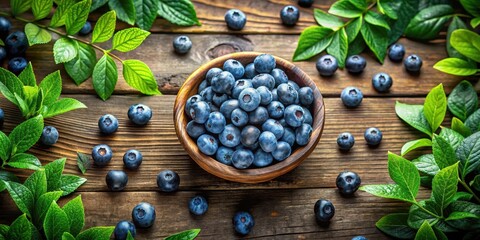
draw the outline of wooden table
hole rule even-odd
[[[256,224],[248,238],[275,239],[348,239],[361,234],[371,239],[387,239],[376,227],[375,223],[383,214],[407,211],[407,205],[396,201],[380,199],[359,191],[351,199],[340,196],[335,186],[335,178],[343,169],[360,173],[362,184],[375,184],[391,182],[387,169],[387,151],[399,152],[404,142],[418,138],[419,134],[396,117],[394,110],[395,101],[421,104],[430,89],[442,82],[448,93],[461,79],[438,72],[432,68],[433,64],[446,56],[444,40],[440,39],[427,44],[400,39],[407,49],[407,54],[414,53],[422,56],[424,63],[420,76],[412,76],[405,71],[403,65],[386,60],[383,66],[376,61],[370,53],[363,53],[369,63],[363,74],[354,76],[338,70],[333,78],[321,78],[315,68],[315,60],[296,63],[314,80],[325,98],[326,118],[324,132],[316,149],[297,169],[272,181],[259,184],[242,184],[226,181],[209,174],[196,165],[184,151],[175,134],[173,120],[173,105],[176,93],[186,77],[201,65],[216,57],[235,51],[256,51],[269,53],[291,60],[301,30],[315,23],[311,9],[300,8],[301,18],[296,27],[288,28],[281,25],[278,13],[282,7],[293,2],[285,0],[255,1],[194,0],[202,27],[178,27],[158,19],[152,29],[153,33],[142,47],[128,54],[119,54],[123,59],[136,58],[146,62],[151,68],[164,95],[151,97],[141,96],[120,79],[113,96],[104,103],[95,94],[90,80],[78,87],[66,75],[61,65],[55,65],[51,54],[52,44],[32,46],[27,54],[37,72],[37,80],[56,69],[62,69],[64,97],[73,97],[87,104],[87,108],[46,120],[46,124],[56,126],[61,134],[58,143],[48,149],[37,145],[30,151],[45,163],[67,156],[66,173],[81,175],[76,164],[76,152],[90,153],[93,146],[102,143],[110,144],[114,152],[114,160],[106,167],[94,167],[84,175],[89,181],[61,203],[81,193],[85,206],[87,226],[112,225],[123,219],[131,219],[131,210],[138,202],[147,201],[157,208],[156,224],[148,230],[139,230],[138,239],[158,239],[172,233],[192,228],[202,228],[199,239],[227,239],[238,238],[232,227],[231,218],[236,210],[248,210],[253,214]],[[145,156],[139,171],[128,171],[129,183],[124,192],[109,192],[105,183],[105,175],[110,170],[123,168],[122,156],[125,151],[132,148],[140,150]],[[330,199],[336,207],[336,214],[328,228],[320,227],[314,220],[313,205],[320,198]],[[165,168],[177,171],[181,178],[180,191],[171,194],[157,192],[156,175]],[[135,127],[129,122],[126,114],[129,106],[135,103],[144,103],[153,108],[153,120],[145,127]],[[229,8],[239,8],[247,14],[248,23],[242,32],[229,32],[222,17]],[[347,109],[342,105],[339,95],[342,89],[351,85],[360,87],[366,97],[357,109]],[[109,137],[100,135],[97,124],[98,118],[105,113],[114,114],[120,120],[119,132]],[[394,79],[393,89],[387,94],[378,94],[371,85],[371,76],[380,71],[388,72]],[[0,223],[10,223],[20,213],[9,196],[4,191],[0,196]],[[194,217],[188,212],[187,201],[196,194],[204,194],[209,200],[209,210],[203,217]],[[19,110],[2,98],[0,104],[7,116],[3,131],[8,132],[22,120]],[[193,49],[185,56],[174,55],[171,42],[178,34],[187,34],[193,41]],[[382,144],[374,149],[367,147],[362,133],[371,125],[383,130],[384,138]],[[336,144],[336,136],[345,130],[353,133],[357,140],[353,149],[347,153],[340,152]],[[327,10],[334,0],[316,1],[315,7]],[[28,176],[31,171],[16,171],[19,176]],[[419,197],[427,198],[429,191],[422,189]],[[22,28],[19,22],[14,22],[17,29]],[[120,29],[126,24],[119,24]]]

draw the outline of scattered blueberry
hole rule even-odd
[[[113,154],[111,149],[108,145],[104,144],[99,144],[101,145],[96,145],[92,150],[92,158],[94,162],[97,166],[104,166],[108,164],[112,158]]]
[[[340,149],[343,150],[347,151],[351,149],[354,145],[355,141],[354,137],[351,133],[347,132],[343,132],[345,133],[341,133],[337,138],[337,143]]]
[[[282,21],[283,24],[287,26],[295,26],[298,21],[300,14],[299,10],[295,7],[290,5],[289,6],[285,6],[281,11],[280,13],[280,17]]]
[[[307,124],[303,124],[295,130],[295,135],[296,143],[301,146],[307,145],[309,141],[311,134],[313,130],[311,126]]]
[[[50,146],[54,145],[58,140],[59,136],[59,134],[56,128],[52,126],[45,126],[43,130],[41,135],[40,140],[43,145]]]
[[[240,108],[248,112],[255,110],[260,104],[261,98],[259,93],[253,88],[246,88],[239,94],[238,101]]]
[[[15,57],[11,59],[10,59],[8,63],[8,70],[17,75],[18,75],[27,67],[28,63],[26,59],[22,57]]]
[[[4,47],[0,47],[0,63],[1,65],[6,58],[7,56],[7,53]]]
[[[247,19],[245,14],[241,11],[237,9],[232,9],[227,11],[224,18],[225,18],[225,21],[228,27],[229,28],[233,30],[242,30],[244,27],[246,23]]]
[[[249,124],[256,125],[262,125],[268,118],[268,112],[266,108],[261,106],[260,106],[256,108],[256,109],[249,113]]]
[[[0,39],[4,40],[7,36],[11,28],[11,23],[8,19],[4,17],[0,17]]]
[[[414,55],[409,55],[404,61],[404,65],[407,71],[412,72],[419,72],[422,66],[422,60],[419,56],[412,54]]]
[[[180,182],[180,178],[178,174],[174,171],[170,170],[162,170],[157,176],[157,185],[160,190],[164,192],[174,192],[178,190]]]
[[[282,141],[278,141],[277,143],[277,147],[272,153],[273,158],[278,161],[282,161],[289,157],[291,154],[291,147],[289,143]]]
[[[119,170],[111,170],[107,173],[106,177],[106,181],[108,188],[112,191],[122,191],[126,186],[128,182],[128,178],[127,174],[123,171]]]
[[[251,79],[257,75],[258,74],[255,69],[254,64],[255,63],[250,63],[245,66],[245,75],[244,73],[245,78],[250,79]]]
[[[367,240],[369,239],[363,236],[356,236],[351,239],[353,240]]]
[[[315,0],[298,0],[298,5],[305,8],[310,8],[312,5],[314,1]]]
[[[262,150],[263,149],[259,149],[255,151],[253,165],[257,167],[264,167],[270,165],[273,161],[273,157],[271,153],[268,153]]]
[[[127,169],[133,170],[138,169],[138,168],[141,164],[143,159],[143,156],[140,151],[132,149],[131,149],[127,151],[126,152],[123,157],[123,161],[124,165]]]
[[[248,124],[249,120],[249,116],[246,112],[239,108],[232,110],[231,118],[232,124],[238,127],[242,127]]]
[[[217,93],[225,93],[230,94],[235,83],[235,78],[231,73],[227,71],[223,71],[212,78],[211,83],[212,90]]]
[[[251,231],[255,224],[254,218],[253,217],[250,213],[241,211],[241,212],[236,212],[233,218],[233,224],[235,231],[239,234],[243,235],[247,235]]]
[[[336,185],[339,190],[341,194],[347,195],[351,195],[357,191],[361,183],[361,180],[358,174],[354,172],[346,171],[339,174],[336,179]]]
[[[387,92],[391,87],[393,83],[393,81],[390,75],[382,72],[383,73],[378,73],[372,77],[372,84],[376,91],[377,90],[379,92]]]
[[[226,125],[226,121],[224,116],[219,112],[211,112],[209,115],[208,119],[205,124],[205,128],[210,132],[216,134],[217,134],[221,133],[224,129]]]
[[[401,44],[397,43],[392,45],[391,45],[389,49],[388,56],[390,60],[396,62],[400,62],[402,61],[405,54],[405,47]]]
[[[4,118],[5,116],[4,111],[1,107],[0,109],[0,127],[2,127],[4,123]]]
[[[221,146],[220,146],[217,151],[216,154],[216,160],[226,165],[232,165],[232,158],[234,151],[233,149],[227,147]]]
[[[373,127],[367,129],[364,134],[364,137],[368,145],[374,146],[379,145],[382,139],[383,135],[381,131],[377,128],[373,128]]]
[[[254,160],[254,155],[251,150],[245,149],[239,149],[235,151],[232,156],[232,163],[235,168],[241,169],[245,169],[252,165],[252,164]]]
[[[198,101],[193,104],[190,109],[190,116],[196,123],[203,124],[207,121],[210,113],[210,106],[204,101]]]
[[[12,57],[18,57],[23,56],[26,51],[28,47],[28,41],[26,36],[24,32],[20,31],[16,31],[8,35],[6,39],[5,40],[5,47],[9,56]]]
[[[85,23],[78,33],[79,35],[84,36],[88,35],[92,30],[92,26],[90,22],[88,21],[85,22]]]
[[[117,131],[118,127],[118,121],[116,117],[110,114],[106,114],[101,117],[100,118],[98,121],[98,125],[101,132],[107,135],[111,134]]]
[[[189,37],[185,36],[179,36],[174,39],[173,44],[174,51],[179,54],[185,54],[190,51],[191,47],[192,47],[192,43]]]
[[[148,228],[152,226],[154,224],[156,216],[156,212],[154,206],[149,203],[143,202],[141,202],[133,208],[132,212],[132,216],[133,222],[134,223],[136,227],[143,228]]]
[[[134,124],[139,125],[145,125],[148,123],[152,116],[152,110],[147,106],[143,104],[133,104],[135,105],[131,105],[128,111],[128,117]]]
[[[227,124],[229,125],[226,125],[223,132],[219,134],[219,140],[221,144],[227,147],[235,147],[240,144],[241,138],[241,133],[239,129],[233,125],[231,124]]]
[[[272,55],[268,54],[261,54],[254,59],[254,64],[255,70],[259,73],[270,73],[276,66],[276,61],[274,57]]]
[[[304,113],[303,108],[298,105],[291,105],[287,107],[286,108],[284,112],[284,117],[287,124],[292,127],[300,127],[304,122]]]
[[[189,204],[189,209],[192,214],[199,216],[205,214],[208,209],[208,203],[206,199],[202,196],[198,196],[198,195],[190,199]]]
[[[366,66],[366,62],[365,58],[359,55],[353,55],[349,57],[348,57],[345,64],[345,68],[346,68],[348,72],[353,73],[359,73],[363,71]]]
[[[132,237],[135,237],[136,235],[136,230],[135,226],[132,222],[124,220],[117,222],[114,232],[115,240],[126,240],[129,232],[131,233]]]
[[[208,134],[202,134],[197,140],[197,145],[200,151],[205,154],[210,156],[215,154],[218,148],[218,143],[215,137],[212,136]]]
[[[234,77],[235,79],[239,79],[244,75],[245,71],[243,64],[238,61],[233,59],[228,59],[230,60],[225,61],[223,66],[223,70],[226,71],[230,72]]]
[[[299,99],[301,104],[305,106],[308,106],[313,103],[314,96],[313,95],[313,90],[309,87],[303,87],[299,89],[298,92]]]
[[[315,203],[314,210],[315,216],[317,221],[322,222],[326,222],[330,221],[333,217],[335,213],[335,207],[329,200],[321,199]]]
[[[279,87],[277,86],[283,83],[288,83],[288,77],[284,71],[278,68],[274,68],[271,72],[270,74],[271,74],[275,81],[275,87]]]
[[[363,93],[358,88],[354,87],[348,87],[342,90],[341,97],[343,103],[346,107],[353,108],[358,107],[361,103],[363,99]]]

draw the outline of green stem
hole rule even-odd
[[[436,215],[438,214],[433,213],[419,204],[418,202],[413,203],[420,209],[425,212],[435,217],[441,219],[439,218],[443,218],[443,217]]]
[[[459,178],[458,180],[467,191],[468,192],[473,195],[474,199],[478,202],[480,203],[480,199],[473,191],[464,180]]]

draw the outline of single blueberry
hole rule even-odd
[[[238,98],[239,107],[248,112],[255,110],[260,104],[261,99],[260,95],[256,89],[252,88],[247,88],[243,90],[242,90]]]
[[[303,109],[303,108],[298,105],[291,105],[287,107],[286,106],[284,113],[284,117],[286,122],[289,126],[294,127],[294,128],[299,127],[303,124],[305,119],[304,116],[305,115]]]
[[[92,30],[92,26],[90,22],[88,21],[85,22],[85,23],[79,31],[78,34],[82,36],[85,36],[89,34]]]
[[[115,240],[126,240],[129,232],[131,233],[132,237],[135,237],[136,235],[136,230],[135,226],[132,222],[124,220],[117,222],[114,232]]]
[[[104,144],[99,144],[101,145],[96,145],[92,150],[92,158],[94,162],[97,166],[104,166],[108,164],[112,158],[113,154],[111,149],[108,145]]]
[[[205,128],[210,132],[216,134],[217,134],[221,133],[224,129],[226,124],[226,120],[224,116],[219,112],[211,112],[209,115],[208,119],[205,124]]]
[[[228,27],[229,28],[233,30],[239,30],[243,29],[247,21],[246,15],[241,11],[237,9],[231,9],[227,11],[224,17],[226,23]]]
[[[323,199],[319,199],[315,204],[314,209],[315,216],[317,221],[320,222],[326,222],[330,221],[333,217],[335,213],[335,208],[333,204],[328,200]]]
[[[281,102],[277,101],[273,101],[267,106],[267,110],[270,117],[275,119],[279,119],[284,117],[284,112],[285,108],[283,104]]]
[[[154,206],[149,203],[145,202],[141,202],[133,208],[132,213],[132,220],[136,227],[143,228],[148,228],[152,226],[154,224],[156,216],[156,212]]]
[[[232,89],[235,83],[235,78],[231,73],[227,71],[223,71],[212,78],[211,83],[212,90],[217,93],[222,93],[231,94]]]
[[[210,106],[204,101],[198,101],[193,104],[190,109],[190,115],[192,119],[193,120],[198,123],[203,124],[207,121],[210,113]]]
[[[400,62],[402,61],[405,54],[405,48],[402,44],[396,43],[392,45],[391,45],[388,52],[388,56],[390,60],[396,62]]]
[[[228,165],[232,165],[232,158],[234,151],[232,148],[224,147],[225,146],[220,146],[217,151],[216,156],[216,160],[224,164]]]
[[[288,5],[290,6],[285,6],[280,12],[280,17],[282,21],[283,24],[287,26],[293,26],[297,23],[300,16],[300,13],[298,9],[294,6]]]
[[[287,83],[282,83],[284,84],[280,84],[277,88],[277,93],[279,101],[286,106],[293,104],[297,100],[298,96],[298,93],[292,85]]]
[[[305,107],[302,107],[302,108],[304,111],[304,123],[307,124],[312,125],[313,123],[313,118],[309,109]]]
[[[299,89],[298,92],[299,99],[301,104],[305,106],[308,106],[313,103],[314,96],[313,95],[313,90],[309,87],[303,87]]]
[[[345,64],[345,68],[346,68],[348,72],[353,73],[359,73],[363,71],[366,66],[366,62],[365,58],[359,55],[353,55],[349,57],[348,57]]]
[[[201,196],[198,195],[191,198],[188,205],[191,213],[198,216],[205,214],[208,209],[208,203],[206,199],[202,196]]]
[[[274,101],[278,101],[278,95],[277,88],[276,88],[272,90],[271,89],[272,95],[272,100]]]
[[[267,109],[264,107],[260,106],[256,108],[256,109],[249,113],[249,124],[254,125],[262,125],[269,117]]]
[[[123,161],[124,165],[127,169],[134,170],[138,169],[141,164],[143,160],[143,156],[141,152],[137,150],[133,149],[131,149],[126,151],[123,157]]]
[[[192,120],[193,121],[188,122],[187,127],[186,125],[187,134],[191,137],[195,139],[199,137],[201,135],[205,133],[206,133],[206,128],[205,130],[204,124],[199,124]]]
[[[135,105],[131,105],[128,111],[128,117],[134,124],[139,125],[145,125],[149,122],[152,117],[152,110],[147,106],[143,104],[133,104]]]
[[[179,36],[174,39],[173,44],[174,51],[179,54],[185,54],[190,51],[190,50],[192,47],[192,42],[189,37],[185,36]]]
[[[390,75],[386,73],[380,72],[382,73],[378,73],[372,77],[372,84],[376,91],[377,90],[379,92],[387,92],[391,87],[393,83],[393,81]]]
[[[278,161],[282,161],[289,157],[291,154],[291,147],[289,143],[282,141],[278,141],[277,143],[277,147],[272,153],[273,158]]]
[[[219,68],[212,68],[208,70],[206,74],[205,79],[206,79],[208,84],[210,85],[211,83],[211,79],[212,81],[213,77],[222,72],[223,72],[223,70]]]
[[[240,92],[247,88],[252,88],[253,86],[251,80],[247,79],[240,79],[236,81],[232,90],[232,97],[237,99],[240,93]]]
[[[363,236],[356,236],[351,239],[353,240],[367,240],[369,239]]]
[[[240,169],[245,169],[252,165],[252,164],[254,160],[254,155],[251,150],[245,149],[239,149],[235,151],[232,156],[232,163],[235,168]]]
[[[291,80],[289,80],[288,83],[290,85],[298,92],[300,88],[298,84],[295,82]]]
[[[0,109],[0,127],[2,127],[4,123],[4,118],[5,116],[4,111],[1,107]]]
[[[118,127],[118,121],[116,117],[110,114],[106,114],[99,118],[98,123],[99,128],[102,133],[108,135],[109,135],[117,131]]]
[[[346,87],[341,93],[341,99],[343,103],[346,107],[353,108],[358,107],[361,103],[363,99],[363,93],[358,88],[354,87]]]
[[[238,61],[233,59],[228,59],[230,60],[225,61],[223,66],[223,70],[226,71],[230,72],[234,77],[235,79],[239,79],[244,76],[245,70],[243,64]]]
[[[284,71],[278,68],[274,68],[271,72],[270,75],[272,75],[275,81],[275,87],[279,87],[277,86],[283,83],[288,83],[288,77]]]
[[[351,133],[347,132],[346,132],[339,134],[337,138],[337,144],[341,150],[347,151],[351,149],[354,145],[355,141],[354,137]]]
[[[305,8],[310,8],[312,5],[314,1],[315,0],[298,0],[298,5]]]
[[[296,129],[295,130],[295,135],[296,143],[301,146],[304,146],[308,144],[311,135],[313,130],[311,126],[307,124],[302,124],[301,126]]]
[[[26,36],[24,32],[20,31],[16,31],[8,35],[6,39],[5,40],[5,47],[9,56],[12,57],[18,57],[23,56],[26,51],[28,47],[28,41]]]
[[[4,17],[0,17],[0,39],[5,40],[10,30],[12,25],[10,21],[6,18]]]
[[[4,47],[0,47],[0,63],[1,65],[6,58],[7,56],[7,53]]]
[[[251,80],[254,88],[259,88],[257,87],[263,86],[267,87],[269,90],[273,90],[275,86],[275,80],[273,76],[269,74],[265,73],[261,73],[257,75]]]
[[[277,147],[277,139],[275,135],[271,132],[267,131],[265,131],[261,133],[258,140],[260,147],[266,152],[273,152]]]
[[[15,57],[11,59],[10,59],[7,66],[8,70],[17,75],[18,75],[27,67],[28,63],[26,59],[22,57]]]
[[[198,101],[202,101],[203,100],[201,96],[199,95],[194,95],[190,97],[189,97],[186,102],[185,107],[185,111],[188,116],[191,117],[190,115],[190,111],[191,107],[194,103]]]
[[[169,170],[162,170],[157,176],[157,185],[161,192],[174,192],[178,190],[180,183],[180,177],[175,171]]]
[[[268,153],[262,150],[263,149],[259,149],[255,151],[253,165],[257,167],[265,167],[269,165],[273,162],[273,157],[271,153]]]
[[[292,148],[295,143],[296,140],[295,131],[288,127],[284,127],[284,133],[281,138],[280,141],[287,142]]]
[[[59,134],[56,128],[52,126],[45,126],[43,130],[40,138],[40,142],[44,145],[47,146],[51,146],[55,144],[58,140],[59,136]]]
[[[273,96],[271,92],[268,88],[264,86],[261,86],[256,89],[257,91],[260,95],[261,99],[260,104],[263,105],[268,105],[273,100]]]
[[[199,93],[200,96],[202,101],[211,102],[213,101],[213,97],[215,93],[214,92],[211,86],[208,86],[200,92]]]
[[[225,126],[224,131],[219,134],[219,140],[221,144],[227,147],[231,147],[231,148],[235,147],[240,144],[241,140],[241,133],[239,129],[232,124],[229,124]]]
[[[212,136],[208,134],[202,134],[197,140],[197,145],[200,151],[205,154],[210,156],[215,154],[218,148],[218,143],[216,139]]]
[[[422,66],[422,60],[419,56],[412,54],[414,55],[409,55],[404,61],[404,65],[407,71],[412,72],[412,73],[419,72]]]
[[[204,89],[210,86],[206,79],[204,80],[199,84],[198,89],[198,93],[202,92]]]
[[[245,235],[249,234],[253,227],[254,227],[255,223],[253,216],[249,213],[248,212],[240,211],[241,212],[236,212],[232,220],[233,225],[235,230],[238,234]]]
[[[336,179],[336,185],[342,195],[351,195],[357,191],[361,183],[361,181],[360,177],[357,173],[348,171],[344,171],[339,174]]]
[[[281,139],[284,133],[284,128],[280,123],[278,120],[272,119],[267,119],[262,125],[262,130],[272,132],[275,136],[277,140]]]
[[[233,110],[231,116],[231,120],[232,124],[238,127],[242,127],[248,124],[249,120],[249,116],[246,112],[239,108]]]
[[[254,64],[255,63],[250,63],[245,66],[245,72],[244,77],[248,79],[252,79],[254,77],[258,74],[255,69]]]
[[[274,57],[272,55],[268,54],[259,54],[254,60],[254,64],[255,70],[259,73],[270,73],[276,66],[276,61]]]
[[[220,107],[222,103],[226,101],[227,99],[228,101],[228,95],[226,94],[222,94],[217,93],[213,94],[212,102],[217,106]]]
[[[254,145],[257,141],[261,133],[261,132],[257,127],[250,125],[246,125],[242,130],[240,136],[241,137],[240,139],[241,143],[245,146],[249,146]]]
[[[373,146],[379,145],[382,140],[383,135],[381,131],[377,128],[372,127],[365,130],[364,137],[368,145]]]
[[[107,187],[112,191],[122,191],[126,186],[128,182],[128,178],[127,174],[123,171],[119,170],[111,170],[107,173],[106,178]]]

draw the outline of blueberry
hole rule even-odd
[[[249,120],[249,115],[244,111],[239,108],[233,110],[231,116],[231,120],[232,124],[238,127],[242,127],[248,124]]]
[[[351,195],[357,191],[361,183],[361,179],[357,173],[348,171],[344,171],[337,176],[336,181],[336,185],[339,190],[341,194],[347,195]]]
[[[299,99],[301,104],[305,106],[308,106],[313,103],[314,96],[313,95],[313,90],[309,87],[303,87],[299,89],[298,93]]]
[[[22,57],[15,57],[11,59],[10,59],[8,63],[8,70],[17,75],[18,75],[26,68],[28,64],[26,59]]]
[[[285,6],[280,12],[280,17],[282,21],[283,24],[287,26],[295,26],[298,21],[300,14],[299,9],[294,6],[288,5],[290,6]]]
[[[422,60],[419,56],[412,54],[414,55],[409,55],[404,61],[404,65],[407,71],[412,72],[419,72],[422,66]]]
[[[361,103],[363,99],[363,93],[358,88],[354,87],[346,87],[341,93],[341,99],[343,103],[346,107],[353,108],[358,107]]]
[[[259,54],[254,60],[254,64],[255,70],[259,73],[270,73],[276,66],[276,61],[274,57],[272,55],[268,54]]]
[[[230,119],[232,114],[233,110],[239,107],[239,101],[235,99],[231,99],[226,101],[220,106],[220,111],[224,116],[226,119]]]
[[[96,145],[92,150],[92,158],[94,162],[97,166],[104,166],[108,164],[112,158],[113,154],[111,149],[108,145],[104,144],[99,144],[101,145]]]
[[[393,83],[392,79],[390,75],[386,73],[378,73],[372,77],[372,84],[376,91],[377,90],[379,92],[387,92],[391,87]]]
[[[233,30],[242,30],[244,27],[246,23],[247,19],[245,14],[241,11],[237,9],[231,9],[227,11],[224,18],[226,23],[228,27],[229,28]]]
[[[4,17],[0,17],[0,39],[4,40],[7,36],[11,28],[11,23],[8,19]]]
[[[215,154],[218,148],[218,143],[216,139],[212,136],[208,134],[202,134],[197,140],[197,145],[200,151],[205,154],[210,156]]]
[[[391,45],[388,52],[388,56],[390,60],[396,62],[400,62],[402,61],[405,54],[405,47],[401,44],[397,43],[392,45]]]
[[[132,216],[133,222],[134,223],[136,227],[143,228],[148,228],[152,226],[154,224],[156,216],[156,212],[154,206],[149,203],[143,202],[141,202],[133,208],[132,212]]]
[[[359,55],[353,55],[349,57],[348,57],[345,64],[345,68],[351,73],[359,73],[363,71],[366,66],[366,62],[365,58]]]
[[[92,26],[90,22],[88,21],[86,21],[84,25],[82,27],[78,33],[79,35],[84,36],[88,35],[92,30]]]
[[[232,220],[233,224],[235,230],[238,234],[245,235],[249,234],[253,227],[254,227],[255,223],[253,216],[249,213],[248,212],[240,211],[241,212],[236,212]]]
[[[271,90],[272,94],[272,100],[274,101],[278,101],[278,95],[277,88],[273,88],[275,89]]]
[[[295,82],[291,80],[289,80],[288,83],[290,85],[298,92],[300,88],[298,84]]]
[[[141,165],[143,158],[143,156],[141,152],[137,150],[131,149],[127,151],[126,151],[123,157],[123,161],[124,165],[127,169],[134,170],[139,169],[137,168]]]
[[[224,130],[226,123],[225,117],[219,112],[211,112],[209,115],[207,122],[205,124],[205,128],[210,132],[215,134],[219,134],[220,133]]]
[[[307,109],[309,108],[303,107],[302,108],[304,111],[304,123],[307,124],[312,125],[313,123],[313,118],[311,114],[310,110]]]
[[[7,53],[5,49],[6,48],[0,47],[0,64],[2,64],[4,60],[5,60],[7,56]]]
[[[335,208],[333,204],[328,200],[323,199],[319,199],[315,204],[314,209],[315,216],[317,221],[322,222],[326,222],[330,221],[333,217],[335,213]]]
[[[262,150],[263,149],[259,149],[255,152],[254,157],[253,165],[257,167],[264,167],[270,165],[273,161],[273,157],[271,153],[268,153]]]
[[[152,117],[152,110],[147,106],[143,104],[133,104],[135,105],[131,105],[128,111],[128,117],[134,124],[139,125],[146,125]]]
[[[217,93],[213,94],[212,102],[217,106],[220,107],[222,103],[226,101],[227,99],[228,101],[228,95],[226,94],[222,94]]]
[[[307,124],[302,124],[301,126],[296,129],[295,130],[295,135],[296,143],[301,146],[304,146],[308,144],[311,134],[313,130],[311,126]]]
[[[264,86],[271,90],[275,87],[275,80],[273,76],[269,74],[265,73],[261,73],[256,76],[251,80],[254,88],[257,88],[261,86]]]
[[[234,151],[233,149],[227,147],[221,146],[220,146],[217,151],[216,156],[216,160],[217,160],[222,163],[228,165],[232,165],[232,158]]]
[[[245,149],[239,149],[235,151],[232,156],[232,163],[235,168],[240,169],[245,169],[252,165],[252,164],[254,160],[254,155],[251,150]]]
[[[233,125],[229,124],[225,126],[224,131],[219,134],[219,140],[221,144],[227,147],[235,147],[240,144],[241,140],[241,133],[239,129]]]
[[[354,145],[355,141],[354,137],[351,133],[347,132],[346,132],[339,134],[337,138],[337,144],[341,150],[347,151],[351,149]]]
[[[8,35],[8,36],[5,40],[5,45],[7,52],[10,57],[16,57],[23,56],[26,51],[28,47],[28,41],[26,36],[24,32],[20,31],[16,31]]]
[[[298,93],[292,85],[287,83],[282,83],[284,84],[280,84],[277,88],[277,92],[278,98],[281,103],[285,105],[289,105],[294,104],[298,97]]]
[[[178,174],[174,171],[170,170],[162,170],[157,176],[157,185],[160,190],[164,192],[174,192],[178,190],[180,183],[180,178]]]
[[[277,147],[277,139],[275,135],[271,132],[267,131],[265,131],[261,133],[258,140],[260,147],[266,152],[273,152]]]
[[[2,127],[4,123],[4,118],[5,116],[4,111],[1,107],[0,109],[0,127]]]
[[[291,154],[291,147],[289,143],[282,141],[278,141],[277,143],[277,147],[272,153],[273,158],[278,161],[282,161],[289,157]]]
[[[241,91],[247,88],[252,88],[253,86],[252,82],[250,80],[246,79],[240,79],[236,81],[232,90],[232,97],[237,99]]]
[[[292,147],[295,143],[296,140],[295,131],[288,127],[284,127],[284,133],[281,138],[280,141],[286,142]]]
[[[190,51],[190,50],[192,47],[192,42],[189,37],[185,36],[179,36],[174,39],[173,44],[174,51],[179,54],[185,54]]]
[[[250,63],[245,66],[245,72],[244,77],[248,79],[252,79],[254,77],[258,74],[255,69],[254,64],[255,63]]]
[[[249,113],[249,124],[256,125],[262,125],[269,117],[267,109],[264,107],[259,106],[256,109]]]
[[[135,226],[132,222],[124,220],[117,222],[115,229],[114,230],[114,235],[116,240],[126,240],[129,232],[131,233],[132,237],[135,237],[136,235],[136,230]]]
[[[212,77],[211,84],[212,90],[217,93],[222,93],[231,94],[231,91],[235,83],[235,79],[233,75],[229,72],[228,71],[224,71]]]
[[[208,86],[200,92],[199,93],[200,96],[202,101],[211,102],[213,101],[214,92],[211,86]]]
[[[275,81],[275,87],[279,87],[277,86],[283,83],[288,83],[288,77],[284,71],[278,68],[274,68],[271,72],[270,74],[272,75]]]
[[[205,80],[206,80],[208,84],[211,84],[211,79],[212,81],[213,77],[222,72],[223,72],[223,70],[219,68],[212,68],[208,70],[206,74]]]
[[[249,146],[254,145],[257,141],[261,133],[261,132],[257,127],[250,125],[246,125],[242,130],[240,136],[241,137],[240,139],[241,143],[245,146]]]
[[[116,117],[110,114],[106,114],[99,118],[98,123],[99,128],[102,133],[108,135],[113,133],[117,131],[118,127],[118,121]]]
[[[128,178],[127,174],[123,171],[119,170],[112,170],[107,173],[106,177],[106,181],[108,188],[112,191],[122,191],[126,186],[128,182]]]
[[[228,59],[230,60],[225,61],[223,66],[223,70],[226,71],[230,72],[234,77],[235,79],[239,79],[244,76],[245,70],[245,69],[243,65],[239,61],[232,59]]]
[[[59,134],[56,128],[52,126],[45,126],[43,130],[41,135],[40,140],[43,145],[49,146],[53,145],[58,141],[59,135]]]
[[[198,89],[198,93],[201,92],[206,88],[210,86],[206,79],[204,80],[199,84]]]
[[[275,136],[277,140],[281,139],[284,133],[284,129],[283,127],[278,120],[272,119],[267,119],[262,125],[262,130],[272,132]]]
[[[273,96],[271,92],[268,88],[264,86],[261,86],[256,89],[257,91],[260,95],[261,99],[260,104],[263,105],[268,105],[273,100]]]
[[[314,1],[315,0],[298,0],[298,5],[305,8],[310,8],[312,5]]]
[[[363,236],[356,236],[351,239],[353,240],[367,240],[369,239]]]
[[[287,107],[286,106],[284,113],[284,117],[287,124],[292,127],[299,127],[303,124],[305,119],[304,117],[304,113],[303,108],[298,105],[291,105]]]
[[[372,127],[365,130],[364,137],[368,145],[373,146],[379,145],[382,139],[383,135],[381,131],[377,128]]]
[[[238,99],[239,107],[248,112],[255,110],[260,104],[260,99],[261,101],[260,94],[253,88],[246,88],[240,93]]]
[[[203,100],[201,96],[199,95],[194,95],[190,97],[189,97],[186,102],[185,106],[185,110],[188,116],[191,117],[190,115],[190,111],[191,107],[194,103],[198,101],[202,101]]]
[[[191,137],[195,139],[199,137],[201,135],[205,133],[206,133],[206,128],[205,130],[204,124],[199,124],[192,120],[193,121],[188,122],[187,127],[186,125],[187,134]]]
[[[267,107],[267,109],[269,116],[276,119],[283,118],[284,116],[284,112],[285,108],[283,104],[281,102],[277,101],[272,101]]]
[[[206,199],[202,196],[197,195],[190,199],[188,206],[191,213],[198,216],[205,214],[208,209],[208,203]]]
[[[210,112],[210,106],[204,101],[198,101],[193,104],[190,109],[190,115],[193,121],[194,121],[198,123],[203,124],[208,120]]]

